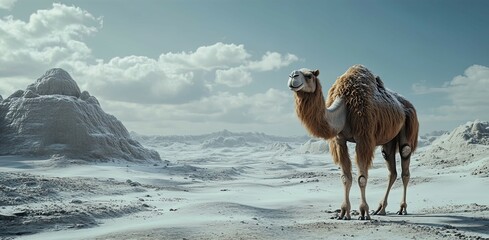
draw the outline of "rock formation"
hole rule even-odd
[[[62,69],[56,68],[48,71],[25,90],[18,90],[6,99],[0,99],[0,155],[21,155],[44,156],[59,155],[73,158],[103,161],[121,159],[132,161],[160,160],[159,154],[155,151],[144,148],[141,144],[133,140],[124,125],[113,116],[104,112],[97,99],[86,91],[81,92],[78,86],[68,73]]]

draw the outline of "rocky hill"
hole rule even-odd
[[[77,84],[65,70],[56,68],[48,71],[24,90],[18,90],[6,99],[0,98],[0,155],[22,155],[45,156],[58,155],[72,158],[96,160],[122,159],[131,161],[160,160],[159,154],[155,151],[144,148],[140,143],[133,139],[120,121],[113,116],[104,112],[97,99],[86,91],[81,92]]]
[[[425,152],[420,153],[420,164],[440,169],[462,168],[474,175],[489,176],[489,122],[476,120],[472,122],[468,122],[456,128],[449,133],[442,135],[434,140],[431,145],[427,148]]]

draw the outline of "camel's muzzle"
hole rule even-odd
[[[304,86],[305,81],[304,76],[301,71],[295,70],[289,75],[288,86],[292,91],[296,91],[296,92],[302,89]]]

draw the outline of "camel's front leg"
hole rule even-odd
[[[348,149],[345,141],[341,139],[337,138],[330,141],[330,151],[333,157],[333,161],[341,166],[342,173],[341,178],[344,188],[344,200],[341,206],[341,211],[338,217],[339,220],[350,220],[351,218],[350,212],[351,208],[350,200],[349,199],[349,195],[352,183],[351,165],[351,161],[349,157]]]
[[[358,183],[361,193],[361,201],[359,209],[360,211],[360,215],[359,220],[370,220],[369,209],[366,198],[366,189],[368,177],[368,169],[370,166],[373,156],[373,152],[376,147],[364,142],[361,142],[356,144],[356,160],[359,172]]]
[[[397,176],[396,166],[396,162],[395,158],[397,143],[397,139],[395,139],[390,142],[382,146],[382,153],[387,165],[389,172],[389,178],[386,192],[383,198],[380,203],[378,209],[372,214],[377,215],[386,215],[386,209],[388,202],[388,197],[392,186],[396,180]]]
[[[349,162],[350,167],[343,165],[342,166],[342,174],[341,178],[344,188],[344,200],[341,206],[341,211],[339,216],[338,217],[339,220],[350,220],[351,218],[350,212],[351,208],[351,204],[349,199],[349,195],[352,183],[351,164],[351,162]],[[349,171],[345,169],[350,169],[350,171]]]

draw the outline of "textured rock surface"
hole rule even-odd
[[[445,148],[451,148],[455,146],[465,145],[470,144],[489,145],[489,122],[476,120],[475,121],[467,123],[456,128],[444,138],[441,138],[437,141],[433,142],[434,145],[438,145]]]
[[[58,68],[54,68],[47,71],[44,75],[37,79],[35,83],[32,84],[27,87],[27,91],[31,91],[38,95],[64,95],[69,96],[80,97],[80,90],[77,84],[65,70]]]
[[[42,156],[49,156],[55,154],[73,158],[101,160],[117,159],[134,160],[159,160],[160,158],[157,152],[145,148],[131,137],[122,123],[113,116],[104,112],[100,106],[96,98],[85,91],[81,93],[76,83],[67,72],[61,69],[51,69],[33,84],[29,85],[25,91],[19,90],[6,99],[0,102],[0,155],[11,155],[16,154]]]
[[[464,170],[465,172],[480,176],[489,176],[489,163],[488,159],[489,153],[489,122],[476,120],[477,121],[469,122],[456,128],[451,132],[443,135],[434,140],[427,150],[419,154],[419,158],[424,160],[420,164],[435,168],[447,169],[445,171],[453,171],[452,168],[456,167]]]

